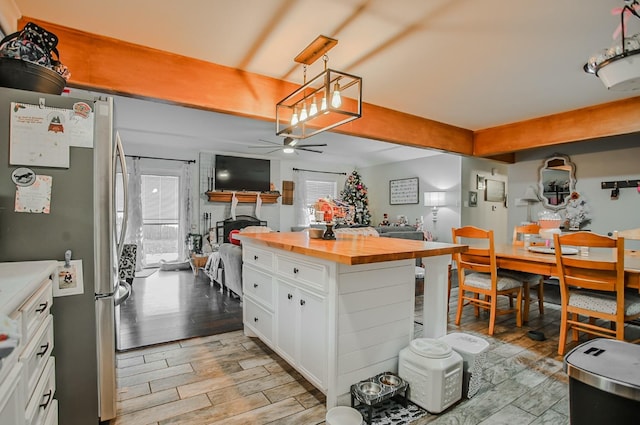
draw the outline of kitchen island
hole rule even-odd
[[[447,294],[448,264],[452,253],[467,250],[464,245],[362,236],[345,236],[335,240],[310,239],[307,232],[280,233],[240,234],[243,247],[243,317],[246,335],[258,337],[294,367],[308,380],[326,395],[327,407],[349,404],[349,389],[352,384],[385,371],[397,372],[399,352],[413,339],[415,293],[415,258],[422,258],[425,265],[424,337],[436,338],[447,333]]]

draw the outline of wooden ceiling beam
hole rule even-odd
[[[300,86],[288,82],[130,43],[107,37],[89,33],[28,17],[21,17],[17,27],[22,27],[29,21],[35,22],[58,36],[61,60],[71,71],[69,86],[168,102],[190,107],[275,122],[275,104]],[[385,141],[405,145],[471,155],[473,151],[473,133],[467,130],[363,102],[363,117],[336,130],[342,134]]]
[[[628,134],[640,132],[640,96],[622,100],[543,117],[476,131],[474,133],[474,156],[487,157],[529,149],[538,148],[610,136]]]

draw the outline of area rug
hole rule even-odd
[[[135,277],[138,278],[145,278],[150,276],[155,273],[158,269],[159,268],[148,268],[140,271],[136,271],[135,273]]]
[[[372,419],[371,423],[378,425],[399,425],[410,424],[414,421],[428,414],[428,412],[413,403],[409,402],[406,408],[401,404],[392,399],[390,399],[374,406]],[[368,417],[368,406],[364,404],[360,404],[355,407],[363,416],[363,425]]]

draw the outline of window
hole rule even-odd
[[[306,203],[304,204],[308,207],[309,215],[309,219],[311,223],[316,222],[315,212],[313,208],[314,205],[319,198],[328,198],[335,199],[337,196],[337,181],[317,180],[306,180],[305,183]]]
[[[146,265],[157,265],[161,260],[172,261],[179,259],[181,243],[179,225],[180,211],[179,194],[180,180],[179,176],[165,175],[141,174],[141,192],[143,235],[143,251],[145,256],[144,260]],[[122,182],[119,177],[116,181],[116,195],[117,227],[119,233],[123,218],[123,205]]]
[[[143,239],[146,264],[157,264],[161,260],[170,261],[178,259],[180,250],[179,231],[179,177],[163,175],[142,175],[142,199]]]

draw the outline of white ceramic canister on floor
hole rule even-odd
[[[440,340],[427,338],[419,338],[411,341],[410,345],[401,350],[399,356],[399,376],[409,383],[409,400],[432,413],[439,413],[461,399],[462,390],[463,358],[445,342]]]

